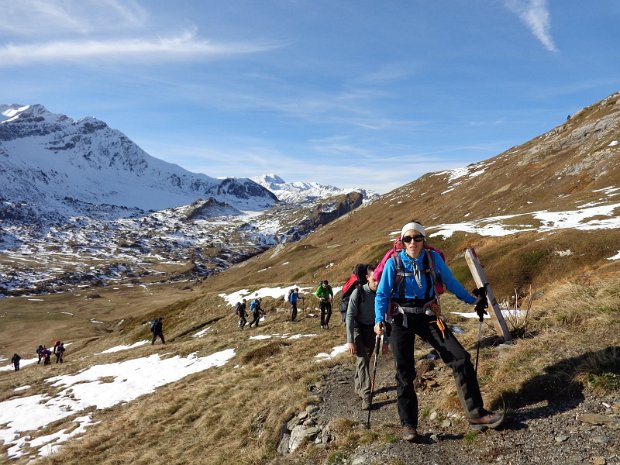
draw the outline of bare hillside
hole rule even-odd
[[[215,288],[281,282],[316,282],[322,278],[341,283],[355,263],[378,261],[401,226],[413,218],[423,220],[433,244],[441,248],[459,278],[467,280],[468,274],[461,253],[468,246],[474,246],[502,294],[509,294],[530,284],[541,287],[554,280],[600,273],[617,273],[619,260],[607,260],[619,252],[620,236],[618,221],[620,209],[620,93],[616,93],[576,114],[563,124],[532,140],[492,158],[461,169],[428,174],[383,196],[379,199],[320,229],[300,242],[278,247],[237,266],[237,271],[212,278],[207,285]]]

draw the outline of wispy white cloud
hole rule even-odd
[[[0,21],[0,32],[6,32],[19,36],[31,36],[35,30],[38,36],[53,36],[57,34],[66,33],[88,34],[92,32],[144,27],[148,20],[148,14],[136,1],[102,0],[0,0],[0,11],[2,11],[2,21]]]
[[[44,62],[53,62],[69,60],[101,59],[111,61],[128,60],[126,59],[150,61],[222,58],[243,54],[249,54],[268,51],[280,47],[278,44],[257,42],[249,43],[238,42],[234,43],[219,43],[197,38],[194,33],[186,32],[175,37],[151,39],[88,40],[82,41],[57,41],[29,44],[9,44],[0,47],[0,67],[7,67]]]
[[[550,32],[550,16],[548,6],[548,0],[505,0],[505,4],[508,9],[517,14],[530,30],[546,49],[552,52],[556,52],[557,50]]]

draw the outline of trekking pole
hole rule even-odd
[[[488,306],[486,292],[486,285],[482,287],[474,290],[473,294],[480,298],[480,302],[476,304],[475,310],[479,317],[479,329],[477,343],[476,358],[475,367],[475,371],[477,374],[480,346],[484,316],[488,312],[484,309]]]
[[[383,336],[377,335],[375,340],[374,357],[374,361],[373,372],[371,380],[371,387],[369,401],[369,405],[367,421],[367,428],[370,429],[370,420],[372,409],[372,404],[373,396],[375,389],[375,383],[378,360],[380,350],[382,342]]]
[[[475,372],[477,373],[478,364],[480,347],[481,337],[483,326],[483,317],[480,317],[479,328],[477,343],[476,357],[475,364]]]

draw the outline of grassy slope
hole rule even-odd
[[[115,464],[120,463],[230,463],[251,464],[266,463],[276,456],[274,451],[280,426],[308,403],[317,401],[308,389],[331,363],[351,363],[346,356],[331,362],[317,364],[313,356],[343,342],[342,328],[338,326],[327,332],[317,333],[318,320],[303,313],[301,322],[294,324],[287,321],[283,303],[267,299],[268,320],[258,329],[239,331],[231,311],[213,294],[204,294],[162,307],[157,311],[167,321],[166,336],[170,342],[163,351],[161,346],[145,346],[129,351],[97,356],[92,355],[116,343],[130,343],[149,337],[148,328],[142,322],[150,313],[146,312],[122,323],[113,333],[88,343],[76,343],[65,366],[30,367],[19,372],[0,376],[0,391],[7,397],[15,387],[30,383],[39,392],[50,392],[43,379],[62,372],[71,373],[91,365],[134,358],[157,352],[205,355],[234,346],[238,355],[225,366],[189,376],[126,405],[95,413],[94,420],[102,423],[90,427],[83,439],[70,441],[53,457],[42,459],[41,463]],[[597,389],[613,388],[605,374],[617,373],[620,326],[617,311],[620,305],[620,281],[616,278],[610,281],[559,286],[535,304],[530,314],[526,337],[517,339],[511,350],[498,350],[491,345],[481,351],[480,379],[487,403],[497,405],[502,395],[510,407],[516,408],[536,398],[553,400],[558,394],[570,393],[570,387],[582,383],[593,396]],[[424,406],[446,413],[456,408],[455,394],[448,370],[438,370],[439,388],[432,398],[436,404]],[[293,460],[321,460],[339,450],[344,453],[356,444],[349,441],[339,441],[326,450],[305,447]],[[450,320],[467,330],[460,340],[471,349],[475,348],[476,322],[449,315]],[[317,337],[297,340],[248,340],[250,334],[319,333]],[[179,335],[206,321],[213,329],[202,339]],[[464,309],[457,302],[447,297],[444,309]]]
[[[313,397],[307,389],[327,366],[314,363],[314,355],[343,342],[340,328],[320,333],[317,337],[292,341],[250,341],[236,329],[235,318],[217,295],[218,291],[286,284],[313,286],[321,278],[342,282],[355,262],[378,260],[389,244],[389,234],[413,217],[422,218],[428,225],[461,221],[465,211],[474,219],[511,211],[565,210],[601,197],[593,190],[619,184],[618,151],[608,154],[608,139],[589,142],[593,167],[558,181],[556,175],[578,162],[572,159],[588,144],[579,136],[576,117],[552,134],[500,155],[483,175],[471,178],[446,195],[446,176],[426,176],[385,196],[380,200],[318,230],[304,240],[269,251],[207,280],[192,291],[176,286],[164,286],[149,296],[142,287],[113,294],[113,290],[96,290],[103,298],[85,300],[67,295],[46,297],[44,303],[10,298],[0,301],[0,312],[3,316],[1,351],[30,350],[41,340],[72,339],[65,366],[41,367],[0,375],[0,391],[6,399],[14,388],[29,383],[44,393],[48,388],[42,381],[52,374],[71,373],[95,363],[133,358],[161,350],[150,346],[97,357],[91,355],[113,345],[132,343],[150,336],[145,322],[155,315],[164,315],[168,340],[165,353],[206,355],[233,346],[238,355],[223,367],[187,377],[137,401],[94,415],[102,424],[91,427],[80,441],[73,441],[43,463],[113,464],[118,463],[264,463],[273,458],[279,426]],[[499,298],[507,298],[517,287],[527,291],[531,283],[536,295],[527,327],[514,328],[525,337],[517,338],[512,349],[499,352],[491,346],[482,350],[480,376],[486,400],[497,403],[502,395],[514,409],[535,396],[553,399],[560,388],[582,382],[592,396],[598,390],[617,389],[620,292],[619,262],[604,259],[617,253],[620,233],[616,230],[584,231],[567,230],[554,233],[527,233],[501,238],[488,238],[459,233],[437,244],[445,251],[451,267],[469,288],[472,284],[461,255],[464,246],[475,245]],[[265,299],[269,315],[267,325],[251,333],[317,332],[318,320],[309,317],[293,327],[277,309],[285,304]],[[441,382],[436,398],[436,409],[453,409],[454,393],[450,382]],[[461,339],[468,348],[475,348],[476,323],[449,318],[468,329]],[[183,334],[210,321],[213,330],[200,340]],[[308,448],[296,457],[322,457],[344,446],[339,442],[326,452]],[[583,112],[584,124],[607,108],[605,102]],[[79,318],[59,317],[57,311],[79,309]],[[456,301],[446,298],[446,310],[464,308]],[[102,328],[87,322],[91,317],[105,322]],[[604,136],[618,138],[617,124]],[[543,189],[535,187],[548,179],[557,179]],[[555,252],[572,250],[574,255],[562,256]],[[578,141],[574,147],[565,141]]]

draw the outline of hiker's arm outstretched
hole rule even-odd
[[[468,304],[472,304],[476,303],[477,299],[469,293],[453,275],[449,267],[445,263],[439,254],[433,251],[433,258],[436,272],[448,290],[454,294],[458,299]]]

